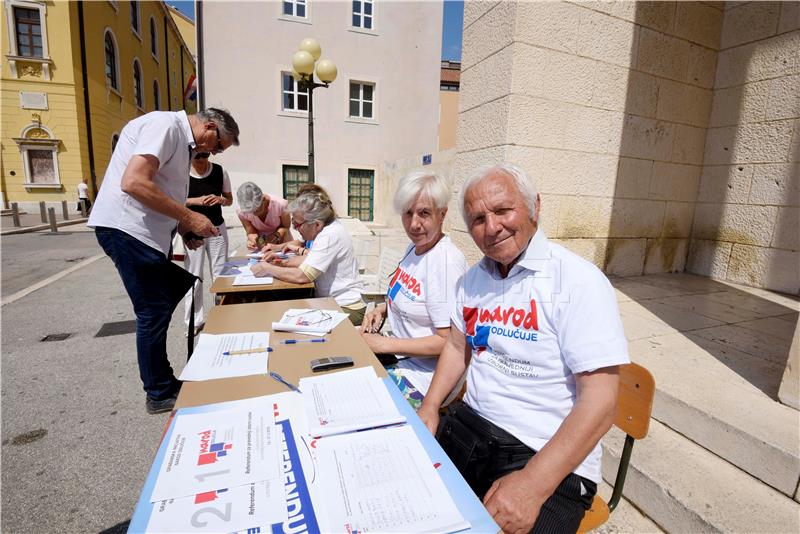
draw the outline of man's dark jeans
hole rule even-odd
[[[115,264],[132,303],[136,317],[136,343],[140,376],[148,398],[155,401],[166,399],[177,393],[180,383],[175,377],[167,356],[167,331],[174,310],[193,283],[196,277],[169,261],[162,253],[124,232],[112,228],[98,227],[95,232],[99,244]]]

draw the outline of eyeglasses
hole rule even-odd
[[[299,222],[292,220],[291,224],[294,229],[298,231],[299,231],[301,227],[308,223],[315,222],[311,220],[308,220]]]
[[[287,314],[286,318],[296,318],[295,324],[298,326],[311,326],[319,324],[332,319],[332,315],[321,310],[308,310],[295,314]]]
[[[215,129],[214,131],[215,131],[217,138],[217,142],[216,147],[214,151],[215,154],[219,154],[224,152],[225,149],[222,144],[221,141],[220,137],[219,130]]]

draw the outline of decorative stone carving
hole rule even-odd
[[[48,133],[44,130],[40,128],[35,128],[28,131],[25,138],[34,139],[49,139],[50,137]]]
[[[24,64],[19,71],[21,76],[26,76],[35,77],[39,78],[42,77],[42,66],[38,64]]]

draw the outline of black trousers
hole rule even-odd
[[[451,404],[441,421],[437,434],[438,441],[478,497],[482,499],[495,480],[524,467],[536,452],[525,445],[512,435],[480,416],[461,401]],[[551,496],[544,502],[531,532],[536,534],[549,533],[572,533],[576,532],[585,513],[590,507],[597,490],[596,483],[571,472],[559,485]]]

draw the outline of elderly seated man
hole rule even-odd
[[[451,331],[418,414],[443,447],[504,532],[575,532],[591,503],[601,477],[599,441],[613,423],[618,386],[618,365],[630,362],[613,288],[598,268],[563,247],[550,242],[538,226],[540,197],[523,172],[511,164],[481,168],[464,183],[460,199],[467,230],[485,257],[466,273],[458,285]],[[438,408],[466,371],[467,390],[463,401],[450,406],[440,425]]]

